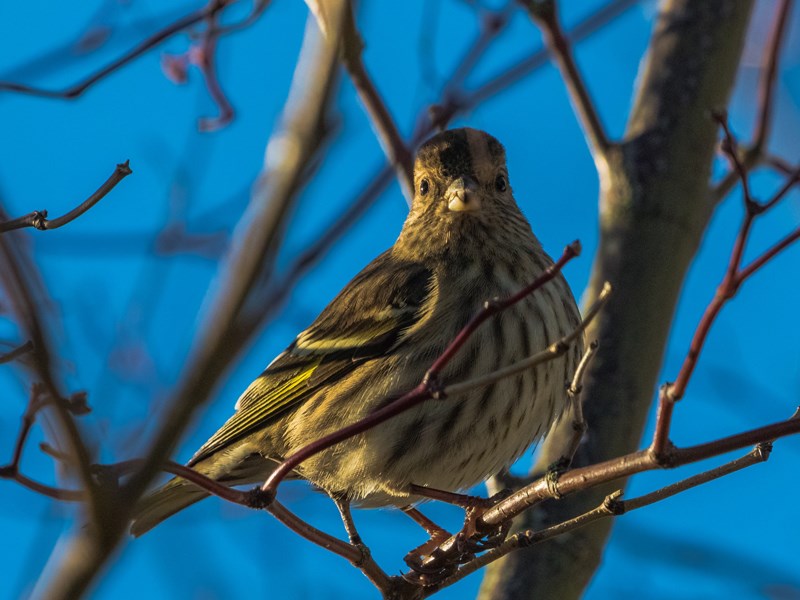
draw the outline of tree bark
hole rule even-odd
[[[599,339],[602,345],[585,379],[583,397],[588,434],[575,459],[576,467],[612,458],[637,449],[654,395],[665,346],[684,277],[714,209],[709,194],[710,170],[718,132],[709,112],[727,106],[739,63],[753,0],[668,0],[663,2],[643,67],[624,140],[610,149],[608,173],[601,173],[600,214],[600,243],[586,297],[595,298],[605,280],[613,284],[614,296],[587,333],[589,339]],[[612,520],[604,520],[568,535],[514,553],[488,567],[479,596],[480,600],[537,599],[567,599],[580,597],[598,566]],[[540,506],[519,519],[514,528],[532,529],[573,516],[599,504],[612,486]],[[558,456],[571,432],[569,422],[547,437],[539,465],[547,465]]]

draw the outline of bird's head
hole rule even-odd
[[[515,202],[508,179],[505,151],[500,141],[485,132],[469,128],[461,128],[444,131],[432,137],[419,148],[414,167],[415,194],[409,214],[395,248],[395,252],[418,256],[422,253],[433,256],[456,254],[466,258],[468,254],[503,251],[507,256],[515,256],[518,248],[529,248],[537,244],[528,223]]]
[[[504,148],[498,140],[485,132],[469,128],[443,131],[425,142],[418,151],[414,167],[415,195],[412,210],[420,216],[424,214],[451,218],[474,217],[486,218],[507,206],[515,204],[509,183]]]

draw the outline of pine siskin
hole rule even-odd
[[[301,334],[240,396],[233,416],[195,453],[188,466],[229,485],[263,482],[279,460],[324,435],[357,421],[416,386],[435,359],[488,298],[510,295],[537,278],[552,263],[517,206],[508,181],[504,147],[493,137],[475,129],[453,129],[434,136],[419,149],[414,168],[415,199],[397,242],[363,269]],[[565,355],[521,374],[446,400],[429,400],[384,423],[312,457],[298,468],[298,474],[333,496],[363,507],[407,506],[422,499],[411,490],[411,484],[451,491],[467,489],[510,465],[535,441],[543,436],[568,405],[565,383],[570,380],[584,347],[579,340]],[[480,327],[441,375],[441,382],[454,382],[490,372],[535,353],[579,326],[579,312],[566,281],[559,275],[541,289]],[[174,513],[209,495],[205,491],[177,477],[142,500],[130,532],[140,535]]]

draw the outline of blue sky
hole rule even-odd
[[[216,111],[196,70],[182,87],[166,79],[160,65],[161,54],[185,51],[188,37],[179,36],[97,85],[75,102],[0,94],[0,194],[7,211],[16,216],[41,207],[60,215],[92,191],[122,160],[130,159],[134,173],[86,216],[55,232],[27,232],[17,239],[31,247],[53,298],[49,306],[61,356],[59,368],[72,389],[86,389],[94,412],[84,419],[108,461],[135,456],[153,429],[148,419],[168,397],[216,281],[217,259],[226,246],[263,160],[264,148],[286,98],[308,11],[298,0],[276,0],[256,25],[219,42],[220,80],[237,112],[234,123],[215,133],[198,133],[197,120]],[[588,598],[647,598],[800,597],[798,532],[793,523],[800,439],[786,439],[777,444],[770,462],[619,519]],[[211,499],[180,514],[141,539],[127,543],[92,595],[97,598],[208,598],[262,595],[295,598],[375,597],[369,582],[342,560],[299,539],[269,517]],[[677,444],[699,442],[787,417],[798,403],[800,376],[796,318],[799,248],[793,248],[750,281],[719,317],[686,398],[676,410],[674,437]],[[548,252],[557,255],[570,240],[580,237],[586,252],[565,271],[578,296],[586,285],[597,238],[597,178],[558,73],[548,64],[455,122],[489,131],[506,145],[514,194]],[[164,24],[202,4],[174,1],[168,10],[153,1],[59,3],[31,0],[0,6],[0,78],[59,88],[100,66]],[[364,58],[404,135],[410,135],[417,112],[436,99],[446,76],[478,33],[478,23],[468,2],[363,3],[357,19],[367,42]],[[188,431],[176,457],[185,461],[229,414],[239,393],[367,261],[394,242],[407,210],[398,186],[393,184],[339,244],[303,279],[280,312],[233,369],[199,420]],[[302,193],[278,264],[284,269],[347,205],[384,159],[346,75],[336,99],[339,129],[317,177]],[[611,136],[621,136],[656,10],[654,3],[645,1],[575,48],[577,58]],[[0,481],[0,530],[6,540],[0,558],[9,573],[0,586],[0,598],[21,598],[29,592],[57,540],[71,525],[72,510]],[[737,191],[718,209],[687,280],[666,354],[662,380],[675,376],[695,325],[722,272],[742,211]],[[772,151],[792,161],[799,155],[800,13],[795,12],[779,81]],[[357,511],[356,520],[380,565],[398,572],[404,552],[422,542],[422,532],[396,511]],[[751,128],[760,53],[775,2],[762,0],[758,4],[730,113],[734,131],[745,136]],[[469,90],[540,47],[540,35],[520,11],[465,82]],[[6,398],[0,407],[0,454],[9,457],[26,397],[26,381],[5,365],[0,376]],[[331,502],[296,483],[281,491],[285,503],[326,531],[342,533]],[[755,227],[750,257],[800,222],[800,196],[796,191]],[[156,239],[167,223],[176,221],[211,240],[204,254],[156,254]],[[45,481],[53,479],[52,462],[36,450],[43,434],[36,428],[24,462],[26,472]],[[642,493],[697,471],[690,467],[681,472],[647,474],[633,480],[629,494]],[[79,53],[75,42],[102,23],[112,24],[110,37],[96,53]],[[603,2],[569,0],[562,3],[567,27]],[[474,595],[480,578],[473,576],[438,596],[455,599]],[[431,504],[425,511],[454,528],[461,521],[458,512]],[[768,173],[753,178],[755,193],[765,198],[781,181]],[[0,340],[16,339],[14,325],[0,318]]]

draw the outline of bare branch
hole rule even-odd
[[[470,574],[514,551],[565,534],[602,518],[622,515],[637,509],[657,502],[767,460],[771,449],[770,443],[762,443],[744,456],[717,467],[680,481],[645,495],[627,500],[621,500],[622,491],[618,490],[607,496],[600,505],[578,516],[538,531],[528,530],[515,534],[499,546],[468,562],[455,573],[436,584],[428,591],[432,593],[459,581]]]
[[[404,141],[389,110],[366,70],[362,57],[364,44],[356,25],[352,8],[348,5],[342,49],[342,59],[345,67],[371,120],[374,129],[390,164],[394,169],[409,206],[414,195],[413,166],[411,153]]]
[[[198,130],[205,132],[214,131],[223,127],[231,122],[235,114],[233,107],[223,91],[219,82],[216,65],[217,49],[217,44],[222,32],[218,24],[219,12],[214,11],[206,19],[207,26],[202,38],[202,42],[200,46],[200,67],[208,90],[219,111],[219,116],[211,118],[201,118],[198,122]]]
[[[722,148],[742,183],[745,214],[733,247],[725,274],[698,325],[681,368],[674,382],[661,387],[655,428],[651,450],[659,456],[669,449],[669,435],[674,404],[682,398],[694,370],[711,328],[723,306],[735,295],[742,284],[747,278],[786,248],[800,238],[800,227],[788,235],[742,269],[741,264],[748,237],[756,218],[775,206],[800,179],[800,169],[791,175],[778,192],[769,200],[762,204],[752,198],[748,181],[748,172],[738,154],[736,141],[729,129],[725,115],[715,115],[725,135]]]
[[[41,230],[50,230],[58,228],[69,223],[84,214],[102,199],[123,179],[132,173],[128,160],[123,163],[118,164],[110,177],[88,198],[75,208],[60,217],[51,220],[47,220],[47,210],[35,211],[24,216],[11,220],[0,222],[0,234],[26,227],[31,227]]]
[[[52,90],[11,82],[0,82],[0,91],[8,91],[46,98],[65,99],[73,99],[77,98],[94,85],[122,68],[150,50],[158,46],[173,36],[221,11],[237,0],[210,0],[206,6],[181,18],[142,41],[132,49],[107,65],[78,82],[62,90]]]
[[[768,38],[769,44],[765,54],[762,69],[762,74],[758,92],[758,106],[756,126],[753,137],[752,148],[755,152],[760,153],[765,150],[771,127],[774,104],[773,98],[777,77],[779,59],[786,32],[790,21],[789,17],[794,0],[781,0],[780,4],[776,10],[775,19],[772,32]]]
[[[779,58],[787,29],[793,0],[782,0],[776,11],[773,29],[769,37],[770,43],[764,55],[762,70],[758,90],[758,107],[752,142],[741,155],[740,160],[744,169],[749,171],[766,158],[767,144],[771,127],[774,104],[774,92],[776,85]],[[718,204],[733,188],[736,183],[741,180],[741,174],[734,169],[723,178],[711,191],[711,205]]]
[[[0,355],[0,364],[8,363],[13,361],[28,353],[33,351],[33,343],[29,340],[6,353]]]
[[[551,57],[561,72],[574,108],[581,124],[601,180],[605,181],[609,175],[607,153],[610,143],[606,132],[600,120],[595,104],[590,95],[574,59],[570,45],[560,25],[556,0],[520,0],[531,18],[540,28]]]

